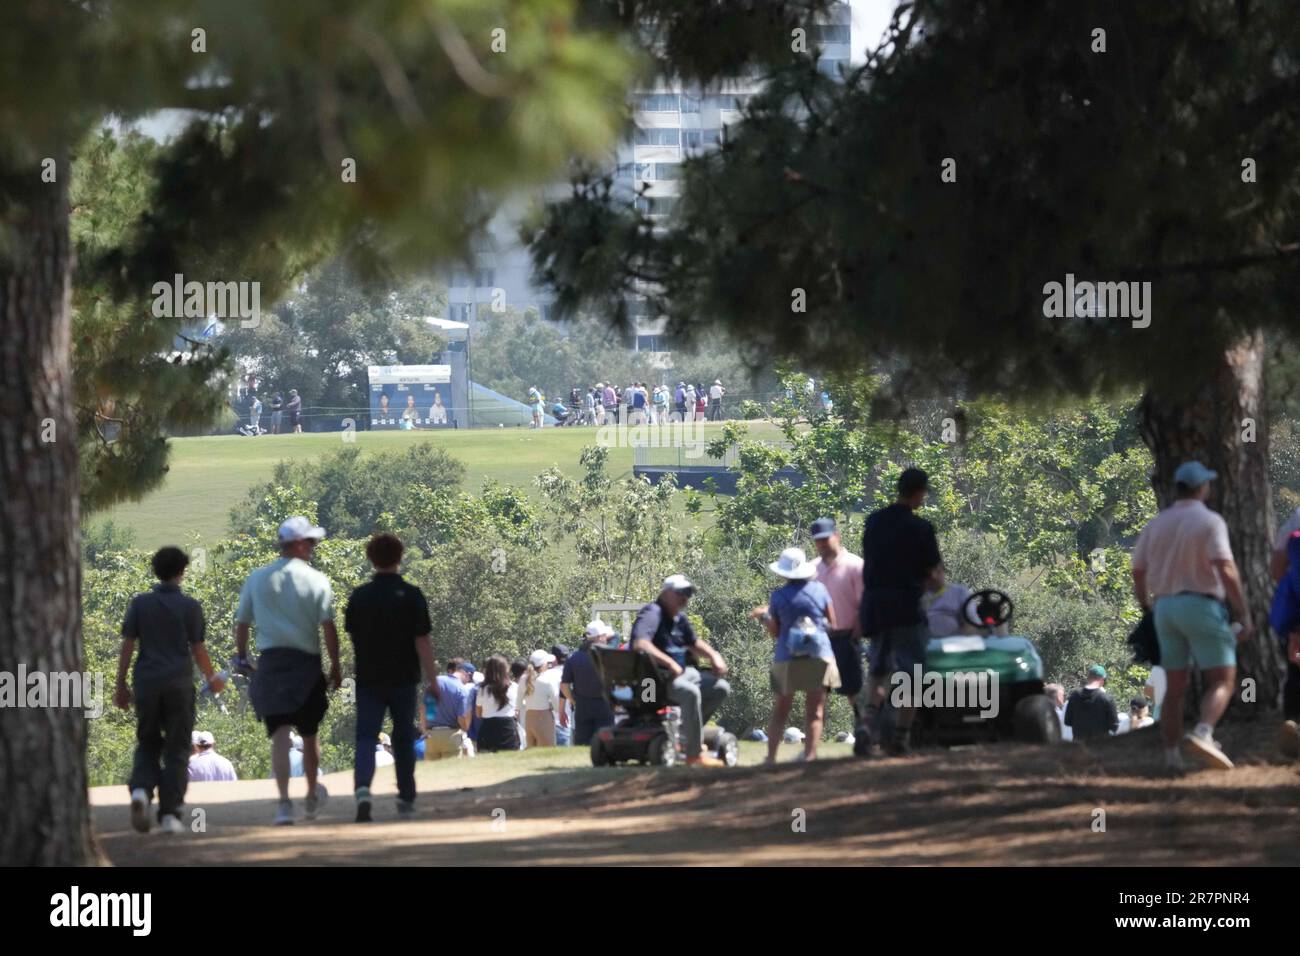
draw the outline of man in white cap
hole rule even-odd
[[[258,664],[249,687],[250,698],[271,739],[272,769],[280,792],[275,825],[292,825],[295,811],[288,795],[290,772],[290,736],[293,729],[302,735],[304,768],[307,785],[305,817],[314,820],[324,797],[316,786],[320,752],[316,733],[327,709],[326,689],[337,689],[341,683],[338,634],[335,625],[330,581],[310,565],[315,546],[326,532],[300,515],[287,519],[278,530],[281,558],[251,573],[243,586],[236,615],[237,671],[251,668],[247,655],[251,626],[257,626]],[[328,684],[321,670],[320,638],[322,631],[330,660]]]
[[[188,766],[188,780],[193,781],[234,781],[238,779],[234,768],[230,761],[216,752],[214,735],[206,730],[195,734],[196,753],[191,757]]]
[[[726,391],[719,379],[715,379],[715,381],[709,389],[708,419],[711,421],[717,421],[722,419],[722,401]]]
[[[1131,556],[1135,597],[1143,609],[1154,608],[1153,618],[1160,650],[1160,663],[1166,672],[1167,687],[1160,723],[1167,769],[1177,774],[1184,767],[1179,746],[1190,662],[1194,660],[1202,675],[1203,685],[1199,722],[1182,740],[1185,749],[1210,769],[1230,769],[1234,766],[1213,737],[1213,729],[1229,704],[1236,678],[1236,643],[1248,639],[1254,627],[1229,542],[1226,522],[1204,504],[1214,472],[1195,460],[1181,464],[1175,472],[1176,500],[1145,526]],[[1225,597],[1241,625],[1237,635],[1231,630]]]
[[[597,730],[614,724],[614,715],[604,694],[604,688],[596,669],[591,648],[613,635],[613,630],[605,621],[594,619],[586,625],[583,640],[579,648],[569,655],[562,668],[560,689],[562,694],[572,705],[574,713],[573,745],[578,746],[588,745]]]
[[[632,649],[649,654],[671,677],[669,700],[680,707],[688,765],[717,767],[726,766],[721,760],[703,753],[702,742],[703,725],[724,701],[730,689],[726,677],[728,668],[721,655],[705,641],[696,635],[684,611],[695,590],[694,586],[683,574],[673,574],[664,580],[659,597],[639,611],[632,629]],[[689,664],[687,652],[711,662],[712,670],[705,675]]]

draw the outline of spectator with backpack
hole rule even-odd
[[[840,687],[840,678],[829,635],[837,626],[831,595],[824,584],[817,580],[818,568],[800,548],[787,548],[768,568],[787,582],[772,593],[767,608],[762,611],[762,619],[769,634],[775,641],[771,678],[775,699],[768,731],[768,764],[774,764],[783,729],[796,693],[805,693],[806,732],[802,760],[814,761],[822,732],[827,691]]]

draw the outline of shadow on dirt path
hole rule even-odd
[[[1052,748],[990,746],[923,752],[908,760],[836,760],[723,770],[608,768],[559,769],[484,786],[423,794],[414,820],[397,822],[390,796],[394,791],[391,769],[376,778],[375,824],[354,825],[350,774],[324,777],[334,796],[315,822],[272,828],[274,786],[268,781],[193,785],[187,809],[201,808],[207,831],[173,838],[129,830],[124,787],[97,796],[94,814],[101,846],[117,865],[529,865],[568,864],[1277,865],[1300,864],[1300,767],[1270,756],[1271,727],[1226,728],[1223,741],[1240,766],[1230,773],[1199,771],[1175,780],[1158,773],[1160,745],[1153,728],[1087,746],[1072,744]]]

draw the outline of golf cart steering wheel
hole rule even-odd
[[[998,590],[987,589],[976,592],[969,596],[963,604],[961,614],[963,620],[974,625],[992,629],[1008,622],[1014,614],[1014,605],[1008,595]]]

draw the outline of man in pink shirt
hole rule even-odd
[[[1181,740],[1186,749],[1209,768],[1230,769],[1234,766],[1213,738],[1213,728],[1225,711],[1236,683],[1236,644],[1250,637],[1253,627],[1230,546],[1225,520],[1204,505],[1210,482],[1217,474],[1194,460],[1180,465],[1174,475],[1178,499],[1149,522],[1140,535],[1131,558],[1135,597],[1143,609],[1152,609],[1162,665],[1168,682],[1160,719],[1168,769],[1179,773],[1183,767],[1179,747],[1189,666],[1196,665],[1204,680],[1199,723]],[[1235,612],[1240,626],[1235,635],[1229,624],[1228,604]]]
[[[864,682],[860,654],[861,624],[859,610],[864,590],[863,559],[843,548],[836,524],[833,518],[818,518],[811,526],[810,533],[819,556],[814,562],[816,578],[829,592],[836,622],[846,626],[831,630],[829,636],[842,683],[837,692],[848,697],[853,702],[854,712],[858,716],[857,698]]]

